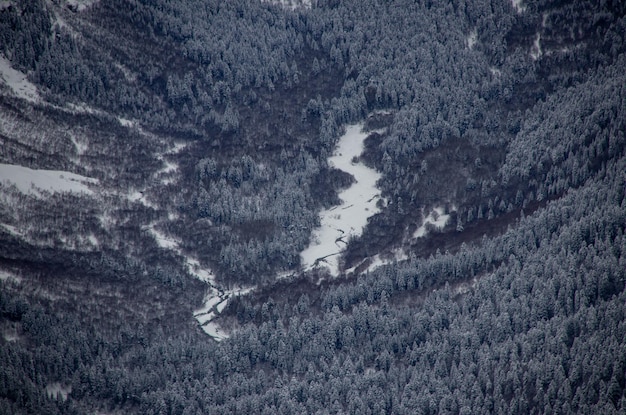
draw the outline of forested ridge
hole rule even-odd
[[[626,7],[621,1],[510,1],[314,0],[310,2],[187,0],[0,0],[0,172],[28,172],[34,184],[23,186],[18,177],[0,176],[0,414],[17,414],[210,414],[214,413],[321,414],[625,413],[626,409],[626,40]],[[300,253],[310,244],[322,211],[341,204],[338,194],[356,179],[327,162],[346,126],[359,123],[368,133],[361,156],[353,160],[381,173],[379,211],[371,216],[361,236],[346,239],[337,279],[322,266],[305,271]],[[200,328],[207,313],[228,336],[218,343]],[[428,223],[434,212],[449,219],[442,227]],[[71,173],[85,177],[79,188]]]

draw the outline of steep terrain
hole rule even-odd
[[[622,2],[493,1],[440,3],[424,1],[88,0],[0,0],[0,413],[173,413],[620,413],[626,410],[626,238],[626,71],[626,9]]]

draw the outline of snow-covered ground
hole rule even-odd
[[[17,97],[33,102],[38,102],[40,99],[36,86],[29,81],[24,73],[21,72],[12,68],[11,64],[4,56],[0,55],[0,82],[6,83]]]
[[[93,192],[88,185],[94,185],[98,184],[98,180],[66,171],[48,170],[35,170],[24,166],[0,163],[0,182],[10,185],[15,185],[20,192],[40,195],[40,191],[59,192],[70,192],[85,193],[91,195]]]
[[[413,238],[419,238],[425,236],[427,232],[427,225],[431,225],[438,229],[442,229],[447,223],[451,215],[445,214],[443,208],[439,207],[432,210],[425,218],[423,224],[413,233]]]
[[[354,176],[356,183],[338,194],[342,202],[339,206],[320,212],[321,226],[313,232],[311,244],[301,254],[301,261],[305,270],[309,270],[319,266],[326,267],[333,276],[337,276],[339,272],[339,257],[351,237],[360,236],[367,223],[368,218],[380,211],[376,204],[380,197],[380,190],[376,187],[376,183],[381,176],[381,174],[359,162],[353,160],[362,154],[364,147],[364,141],[368,134],[362,131],[362,124],[348,126],[345,133],[340,139],[333,155],[329,160],[330,165]]]

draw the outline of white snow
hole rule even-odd
[[[304,8],[310,8],[311,6],[311,0],[262,0],[263,2],[267,2],[280,5],[284,7],[289,9],[294,10],[301,7]]]
[[[156,207],[153,203],[148,200],[144,192],[140,191],[133,191],[133,192],[127,195],[127,197],[130,201],[143,203],[142,204],[146,207],[156,209]]]
[[[470,50],[472,50],[474,46],[477,42],[477,30],[475,29],[468,35],[467,40],[467,45]]]
[[[518,14],[519,14],[523,13],[526,9],[526,6],[522,4],[522,0],[511,0],[513,7]]]
[[[0,281],[10,281],[18,283],[21,282],[21,278],[7,271],[3,270],[0,269]]]
[[[21,339],[21,336],[19,335],[14,331],[3,331],[2,336],[6,342],[15,342]]]
[[[166,236],[161,232],[155,229],[155,228],[151,226],[147,228],[153,236],[157,243],[161,248],[173,250],[178,251],[178,246],[179,242],[170,237]]]
[[[188,144],[186,143],[178,142],[173,144],[175,145],[164,154],[177,154],[185,148],[186,148]]]
[[[70,132],[69,135],[70,139],[76,150],[78,154],[78,155],[82,155],[86,153],[89,148],[89,146],[87,142],[83,142],[83,139],[80,139]]]
[[[339,272],[339,257],[347,245],[349,238],[361,235],[369,217],[380,211],[376,204],[381,194],[376,184],[381,174],[359,162],[354,162],[353,159],[360,156],[364,147],[364,141],[368,134],[362,131],[362,124],[348,126],[345,133],[340,139],[333,155],[329,160],[330,165],[354,176],[356,182],[338,195],[342,202],[339,206],[320,212],[321,227],[314,230],[311,244],[301,254],[301,261],[305,270],[309,270],[319,266],[325,266],[333,276],[337,276]]]
[[[13,2],[8,0],[3,0],[1,1],[0,2],[0,10],[7,8],[13,4]]]
[[[67,399],[68,395],[72,390],[71,386],[63,385],[57,382],[50,384],[46,385],[46,395],[50,398],[56,399],[60,399],[64,401]]]
[[[68,192],[85,193],[90,195],[94,192],[87,186],[98,184],[98,180],[73,173],[65,171],[49,170],[36,170],[26,167],[18,165],[4,164],[0,163],[0,182],[10,185],[15,185],[20,192],[29,194],[40,195],[39,190],[53,192]]]
[[[125,127],[130,128],[134,127],[135,124],[134,121],[126,119],[122,117],[117,117],[119,124]]]
[[[540,40],[541,42],[541,34],[537,32],[536,38],[531,49],[531,50],[530,54],[533,60],[536,60],[540,58],[543,54],[541,47]]]
[[[71,103],[67,103],[66,106],[68,110],[72,113],[77,114],[87,114],[96,115],[103,114],[105,113],[97,109],[91,107],[84,103],[78,104]]]
[[[15,227],[11,225],[5,224],[0,224],[0,227],[4,228],[8,233],[15,236],[19,236],[20,238],[24,234]],[[1,275],[0,274],[0,279],[2,279]],[[1,270],[0,272],[1,274]]]
[[[201,326],[203,330],[203,331],[211,337],[217,341],[220,341],[224,339],[228,338],[228,334],[224,332],[222,332],[220,328],[215,322],[211,321]]]
[[[98,247],[99,246],[99,242],[96,236],[92,233],[88,236],[87,241],[88,239],[89,243],[94,247]]]
[[[9,61],[4,56],[0,55],[0,81],[8,85],[15,95],[20,98],[33,102],[38,102],[40,99],[39,94],[35,85],[28,81],[25,74],[17,70],[13,69]]]
[[[67,3],[72,6],[76,8],[76,10],[80,12],[85,10],[97,2],[99,0],[67,0]]]
[[[444,214],[444,210],[441,206],[432,210],[424,220],[423,224],[413,233],[413,238],[419,238],[425,236],[427,232],[427,224],[433,226],[441,230],[447,223],[450,216],[449,214]]]

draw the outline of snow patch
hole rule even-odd
[[[305,270],[310,270],[319,266],[325,266],[333,276],[339,276],[339,256],[344,250],[350,238],[360,236],[367,223],[368,218],[380,211],[376,203],[380,198],[380,190],[375,186],[382,174],[355,160],[362,154],[364,147],[364,141],[368,134],[362,130],[363,124],[348,126],[344,135],[340,138],[336,149],[332,157],[328,161],[330,165],[352,175],[356,181],[348,188],[339,193],[342,203],[320,213],[321,226],[313,231],[311,244],[300,254],[302,263]]]
[[[99,246],[99,242],[96,236],[92,233],[87,238],[87,239],[92,246],[96,248]]]
[[[127,128],[132,128],[135,126],[135,122],[131,120],[126,119],[122,117],[117,117],[119,124]]]
[[[22,237],[23,235],[24,234],[15,227],[11,225],[5,224],[0,224],[0,228],[2,228],[10,234],[14,236]],[[2,277],[0,274],[0,279],[2,279]],[[1,274],[1,270],[0,272]]]
[[[533,60],[536,60],[540,58],[543,54],[541,47],[540,40],[541,42],[541,34],[537,33],[535,40],[532,47],[531,48],[530,55]]]
[[[13,331],[3,331],[3,332],[2,336],[5,341],[10,342],[16,342],[20,340],[21,338],[21,336],[15,332]]]
[[[167,236],[162,233],[151,226],[147,228],[153,236],[157,243],[161,248],[173,250],[178,251],[178,246],[179,242],[170,237]]]
[[[173,147],[168,150],[165,154],[176,154],[180,153],[183,149],[187,147],[188,144],[187,143],[177,142],[179,143],[174,143]]]
[[[522,4],[522,0],[511,0],[512,5],[516,12],[519,14],[523,13],[526,9],[526,6]]]
[[[49,398],[54,399],[65,401],[67,399],[68,395],[72,391],[72,387],[67,385],[63,385],[57,382],[46,385],[46,394]]]
[[[139,202],[143,204],[145,206],[149,208],[156,209],[156,207],[153,203],[148,200],[144,192],[140,191],[133,191],[133,192],[127,195],[128,200],[132,201],[133,202]]]
[[[228,338],[228,334],[225,332],[221,331],[221,329],[215,322],[211,321],[209,321],[209,322],[203,325],[202,326],[203,331],[215,340],[218,341]]]
[[[264,2],[276,4],[288,9],[295,10],[299,8],[311,8],[311,0],[261,0]]]
[[[87,9],[100,0],[67,0],[67,4],[75,9],[76,11],[81,12]]]
[[[425,236],[427,233],[427,226],[433,226],[438,229],[442,229],[447,223],[451,215],[443,213],[445,208],[439,207],[432,210],[425,218],[423,224],[413,233],[413,238],[419,238]]]
[[[397,248],[386,254],[378,254],[363,261],[349,269],[345,270],[346,274],[354,273],[361,266],[369,260],[369,264],[363,272],[371,272],[380,267],[386,265],[392,264],[397,262],[406,260],[409,258],[403,248]]]
[[[14,283],[19,283],[22,281],[20,277],[13,274],[7,271],[3,270],[0,269],[0,281],[6,282],[7,281],[16,282]]]
[[[18,165],[4,164],[0,163],[0,182],[10,185],[15,185],[20,192],[28,194],[40,195],[39,190],[53,192],[68,192],[85,193],[92,196],[93,192],[87,185],[98,185],[98,180],[73,173],[65,171],[49,170],[36,170],[26,167]]]
[[[39,102],[40,98],[37,87],[28,80],[25,74],[12,68],[11,64],[4,56],[0,55],[0,81],[8,86],[18,98],[24,99],[31,102]]]
[[[13,4],[13,2],[8,0],[2,0],[4,1],[0,1],[0,10],[3,10],[9,7]]]
[[[477,42],[477,30],[475,29],[468,35],[467,39],[467,43],[468,49],[472,50],[475,45]]]
[[[78,155],[82,155],[86,153],[89,148],[89,147],[88,143],[80,141],[75,135],[70,132],[69,135],[71,141],[75,148]]]

